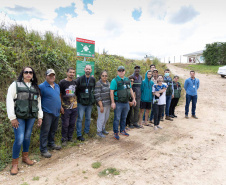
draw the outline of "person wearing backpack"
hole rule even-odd
[[[85,127],[83,136],[84,135],[89,135],[90,126],[91,118],[92,106],[95,102],[94,94],[95,86],[95,78],[90,76],[92,69],[90,65],[86,65],[84,69],[85,73],[84,75],[78,78],[77,78],[76,82],[77,82],[76,92],[77,98],[77,102],[78,116],[76,124],[77,132],[77,139],[80,141],[85,141],[85,139],[82,135],[82,123],[84,114],[85,112]]]
[[[10,85],[8,90],[6,102],[8,118],[10,119],[14,132],[15,138],[13,146],[12,165],[11,172],[10,170],[11,175],[16,175],[18,172],[18,163],[21,146],[23,144],[22,161],[28,165],[32,165],[35,163],[29,159],[28,154],[30,143],[30,138],[32,131],[33,126],[36,118],[38,118],[38,126],[41,126],[42,122],[43,114],[41,106],[41,101],[40,90],[37,84],[37,80],[36,75],[34,71],[31,67],[25,67],[21,72],[16,81],[15,81]]]
[[[120,123],[120,134],[125,136],[129,136],[129,134],[125,132],[126,121],[127,115],[130,108],[129,104],[129,100],[131,96],[133,98],[132,102],[135,107],[136,105],[136,101],[131,87],[131,83],[129,78],[125,77],[125,67],[123,66],[119,66],[118,69],[118,73],[117,77],[112,80],[110,86],[111,106],[114,110],[114,119],[113,124],[114,138],[119,141],[118,129],[119,121]]]

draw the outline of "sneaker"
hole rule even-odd
[[[102,132],[103,134],[108,135],[110,133],[108,132],[104,129]]]
[[[97,132],[97,135],[102,138],[105,138],[105,134],[104,136],[102,132]]]
[[[141,127],[137,124],[133,124],[133,125],[135,128],[139,128]]]
[[[188,115],[185,115],[185,118],[188,119],[189,119]]]
[[[199,118],[195,115],[192,115],[192,118],[198,119]]]
[[[132,129],[135,127],[132,125],[130,125],[129,128]]]
[[[67,146],[67,141],[62,141],[62,146]]]
[[[77,137],[77,140],[81,141],[85,141],[85,140],[82,136],[78,136],[80,137]]]
[[[47,151],[48,152],[45,152],[41,153],[42,156],[46,158],[51,158],[52,154]]]
[[[151,121],[150,119],[149,123],[153,123],[152,119]]]
[[[157,126],[158,129],[162,129],[162,127],[158,125]]]
[[[118,133],[114,133],[114,138],[117,140],[119,140],[120,137],[119,137]]]
[[[161,117],[160,121],[164,121],[163,117]]]
[[[176,118],[178,117],[174,114],[173,113],[174,118]]]
[[[63,147],[60,146],[57,146],[56,144],[53,145],[48,147],[52,150],[59,150]]]
[[[120,134],[125,136],[129,136],[129,134],[125,132],[125,130],[121,132],[120,133]]]
[[[156,126],[154,126],[154,130],[158,130],[158,127]]]
[[[173,115],[169,115],[169,117],[174,118],[174,116]]]
[[[165,119],[168,120],[173,121],[173,119],[168,116],[166,116]]]

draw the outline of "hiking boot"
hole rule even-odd
[[[119,137],[118,133],[114,133],[114,138],[117,140],[119,140],[120,137]]]
[[[102,138],[105,138],[105,135],[101,132],[97,132],[97,135]]]
[[[158,127],[156,126],[154,126],[154,130],[158,130]]]
[[[198,119],[199,118],[195,115],[192,115],[192,118]]]
[[[129,136],[129,134],[125,132],[125,130],[121,132],[120,133],[120,134],[125,136]]]
[[[141,127],[137,124],[133,124],[133,125],[135,128],[139,128]]]
[[[85,140],[82,136],[78,136],[80,137],[77,137],[77,140],[81,141],[85,141]]]
[[[52,154],[47,151],[48,152],[45,152],[41,153],[42,156],[46,158],[51,158]]]
[[[173,119],[168,116],[166,116],[165,119],[168,120],[173,121]]]
[[[176,118],[178,117],[174,114],[173,113],[174,118]]]
[[[169,117],[174,118],[174,116],[173,115],[169,115]]]
[[[19,158],[15,158],[17,159],[12,159],[12,167],[10,173],[12,175],[17,175],[18,173],[18,169],[19,171],[18,166],[18,162]]]
[[[55,144],[51,146],[49,146],[50,150],[60,150],[61,148],[62,147]]]
[[[185,118],[188,119],[189,119],[188,115],[185,115]]]
[[[34,163],[33,161],[29,159],[28,154],[28,152],[22,152],[22,162],[26,163],[26,164],[31,166],[35,164]]]
[[[157,126],[158,129],[162,129],[162,127],[158,125]]]
[[[102,132],[103,134],[108,135],[110,133],[108,132],[104,129]]]

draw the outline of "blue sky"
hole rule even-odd
[[[102,52],[104,48],[111,54],[121,55],[130,58],[142,58],[147,54],[153,55],[160,58],[184,54],[204,49],[206,44],[214,42],[225,42],[226,38],[226,13],[225,8],[226,2],[222,0],[208,1],[203,2],[195,0],[123,0],[117,0],[113,1],[107,0],[50,0],[46,1],[42,0],[12,0],[10,1],[1,1],[0,8],[2,20],[10,22],[14,20],[19,24],[26,26],[28,30],[33,29],[40,32],[51,31],[65,38],[71,44],[75,46],[75,41],[76,37],[85,38],[96,41],[96,51]]]

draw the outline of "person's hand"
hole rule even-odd
[[[156,93],[155,96],[160,97],[160,94],[158,93]]]
[[[130,107],[133,106],[133,102],[129,102]]]
[[[20,123],[19,123],[17,119],[13,119],[15,120],[11,120],[12,127],[17,129],[18,128]]]
[[[136,101],[135,98],[132,102],[135,107],[136,105]]]
[[[116,104],[115,103],[111,103],[112,110],[113,109],[117,108],[116,107]]]
[[[40,117],[38,120],[38,124],[37,124],[39,128],[42,124],[42,119]]]
[[[174,97],[174,95],[172,95],[172,100]]]
[[[104,111],[104,107],[102,105],[100,108],[100,112],[103,113]]]
[[[64,114],[64,109],[61,105],[61,111],[60,109],[61,114]]]

